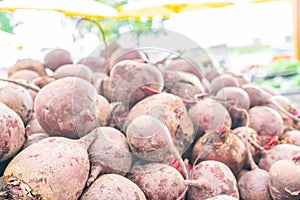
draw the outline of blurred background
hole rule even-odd
[[[240,74],[249,74],[259,84],[266,84],[279,89],[284,92],[291,88],[296,89],[300,86],[298,58],[295,57],[295,7],[297,0],[261,1],[239,0],[233,1],[183,1],[193,3],[190,8],[185,5],[185,11],[181,5],[182,1],[130,0],[98,0],[97,3],[105,5],[114,10],[98,12],[100,16],[84,14],[75,11],[97,13],[94,8],[88,8],[89,3],[96,2],[88,0],[61,1],[66,3],[65,8],[77,7],[72,11],[54,8],[50,1],[42,0],[36,5],[37,1],[27,0],[5,0],[0,2],[0,51],[1,55],[0,64],[0,69],[5,69],[13,64],[19,59],[28,57],[42,61],[46,53],[56,48],[63,48],[69,51],[75,61],[90,54],[107,39],[120,37],[124,32],[135,31],[137,39],[147,34],[164,34],[164,30],[175,31],[188,37],[194,41],[207,52],[217,67]],[[195,2],[207,3],[197,7]],[[165,9],[172,7],[172,11]],[[35,5],[37,9],[32,9]]]

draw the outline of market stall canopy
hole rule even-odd
[[[114,18],[118,15],[116,9],[96,1],[92,0],[5,0],[0,2],[0,11],[5,12],[12,12],[16,10],[22,9],[45,10],[57,11],[62,13],[70,17],[77,17],[93,19],[110,18]]]
[[[181,0],[177,1],[171,0],[141,0],[134,2],[128,3],[122,6],[117,9],[118,13],[118,19],[125,19],[130,18],[139,20],[143,17],[152,18],[156,16],[160,16],[167,19],[171,15],[175,13],[190,11],[203,9],[210,8],[218,8],[227,6],[235,4],[231,1],[217,0]]]
[[[289,1],[287,0],[250,0],[251,3],[259,3],[270,2],[283,1]]]

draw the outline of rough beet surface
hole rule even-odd
[[[238,186],[240,194],[242,200],[272,200],[269,190],[269,182],[268,184],[269,178],[269,174],[267,171],[257,168],[255,169],[247,172],[241,176],[238,180]]]
[[[291,159],[300,152],[300,147],[295,145],[289,144],[279,144],[277,145],[263,153],[262,157],[259,160],[258,164],[260,168],[265,170],[268,171],[269,171],[270,168],[276,161],[281,160],[289,160]]]
[[[30,119],[31,119],[33,111],[33,100],[28,90],[21,86],[17,85],[13,83],[1,81],[0,84],[0,102],[4,103],[5,104],[17,113],[22,119],[25,125]]]
[[[110,127],[99,127],[92,130],[98,132],[97,138],[94,141],[90,146],[88,150],[91,163],[91,170],[89,178],[87,184],[89,185],[97,178],[99,174],[109,173],[113,173],[118,174],[125,176],[130,170],[132,162],[132,154],[129,149],[126,139],[122,132],[114,128]]]
[[[15,199],[20,195],[24,195],[25,200],[29,197],[45,199],[58,200],[66,199],[71,200],[77,200],[84,188],[88,177],[90,167],[87,149],[89,145],[96,137],[95,132],[90,132],[92,133],[78,140],[75,140],[63,137],[49,137],[42,140],[29,146],[16,155],[7,166],[4,172],[3,179],[3,186],[8,193],[10,198]]]
[[[234,134],[227,128],[222,128],[213,131],[209,131],[200,138],[195,144],[192,153],[192,159],[193,163],[205,160],[214,160],[222,162],[228,166],[232,171],[235,175],[238,174],[244,165],[246,156],[246,149],[244,144],[240,138]]]
[[[0,102],[0,162],[4,161],[10,158],[16,154],[22,146],[24,144],[25,138],[25,130],[23,122],[19,115],[14,111],[4,104]]]
[[[186,108],[181,99],[177,96],[172,94],[166,93],[161,93],[159,94],[152,95],[140,101],[130,110],[125,122],[124,131],[126,131],[126,129],[132,120],[142,115],[149,115],[155,117],[165,124],[169,130],[175,146],[180,154],[181,154],[189,147],[192,142],[194,135],[194,131],[192,123],[190,117],[188,116]]]
[[[115,174],[105,174],[96,179],[94,183],[88,188],[86,189],[85,190],[83,194],[80,198],[80,200],[107,200],[111,199],[116,200],[146,200],[145,194],[143,192],[135,183],[123,176]]]
[[[269,173],[270,178],[269,179],[269,184],[271,195],[273,199],[274,200],[281,200],[285,199],[294,200],[299,200],[300,198],[300,170],[299,161],[295,160],[296,161],[288,160],[282,160],[275,162],[271,167]]]
[[[111,70],[110,76],[111,84],[113,92],[111,102],[121,102],[129,108],[130,108],[139,101],[148,96],[150,94],[144,90],[143,87],[148,87],[157,91],[162,91],[164,84],[163,76],[160,70],[154,66],[149,64],[141,63],[131,60],[125,60],[117,63],[115,67]]]
[[[232,196],[236,198],[239,198],[238,188],[236,179],[232,172],[224,163],[217,161],[210,160],[208,161],[203,161],[193,167],[189,174],[189,178],[200,184],[197,186],[190,186],[188,192],[188,200],[205,200],[209,198],[217,196],[222,194]]]
[[[201,100],[197,101],[198,102],[189,108],[188,113],[193,123],[194,127],[194,128],[197,132],[197,137],[198,137],[202,136],[205,132],[209,130],[213,130],[223,125],[227,126],[229,129],[232,125],[232,121],[230,115],[228,111],[221,103],[209,98]]]
[[[129,125],[126,131],[126,136],[130,147],[132,152],[138,157],[144,160],[155,162],[165,161],[169,161],[171,153],[173,149],[171,149],[173,145],[170,133],[168,129],[161,121],[156,118],[152,116],[146,115],[141,115],[133,120]]]
[[[134,164],[131,171],[129,175],[129,179],[136,183],[142,190],[146,196],[147,199],[158,200],[164,199],[165,200],[176,200],[184,191],[186,187],[184,180],[181,174],[174,168],[170,166],[164,164],[158,163],[154,163],[142,164],[139,162]]]
[[[36,116],[42,128],[51,136],[62,136],[72,138],[78,138],[84,135],[98,125],[97,113],[96,110],[97,94],[95,89],[92,84],[83,79],[75,77],[68,77],[59,79],[52,82],[43,87],[38,93],[35,100],[34,105]]]
[[[249,116],[250,120],[249,121],[250,125],[249,126],[255,130],[259,135],[268,136],[279,136],[283,134],[283,121],[280,115],[277,111],[272,108],[265,106],[254,106],[256,107],[252,107],[249,111]]]

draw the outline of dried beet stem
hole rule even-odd
[[[39,92],[40,89],[36,89],[38,88],[32,86],[29,84],[28,84],[18,81],[10,79],[0,78],[0,81],[4,81],[12,83],[23,87],[27,89],[29,89],[35,92]]]
[[[92,130],[88,133],[79,139],[78,138],[78,142],[84,146],[86,150],[87,149],[89,148],[89,147],[94,141],[97,137],[99,133],[97,129],[98,128],[96,128]]]
[[[268,151],[266,150],[261,146],[254,141],[250,138],[248,138],[248,140],[250,143],[252,145],[263,154],[264,154]]]
[[[99,165],[95,166],[92,166],[91,172],[87,181],[86,186],[88,187],[96,180],[99,175],[103,170],[103,167]]]
[[[285,189],[285,191],[289,193],[290,195],[294,196],[298,196],[300,194],[300,190],[294,191],[289,190],[286,186]]]
[[[243,135],[244,135],[245,140],[245,144],[248,160],[251,170],[257,169],[258,167],[254,160],[248,143],[249,139],[249,122],[250,124],[249,120],[250,118],[248,113],[247,110],[239,108],[234,108],[237,109],[239,111],[243,112],[245,114],[247,121],[246,119],[245,131]]]
[[[271,99],[269,99],[269,102],[278,108],[280,112],[283,112],[281,113],[285,114],[294,120],[298,122],[300,122],[300,118],[297,117],[286,110],[279,104],[275,101]]]

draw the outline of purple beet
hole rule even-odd
[[[207,161],[203,161],[193,167],[189,174],[190,182],[190,186],[188,192],[188,200],[205,200],[209,198],[217,196],[222,194],[231,196],[239,199],[239,196],[236,178],[230,169],[223,163],[218,161],[209,160]]]

